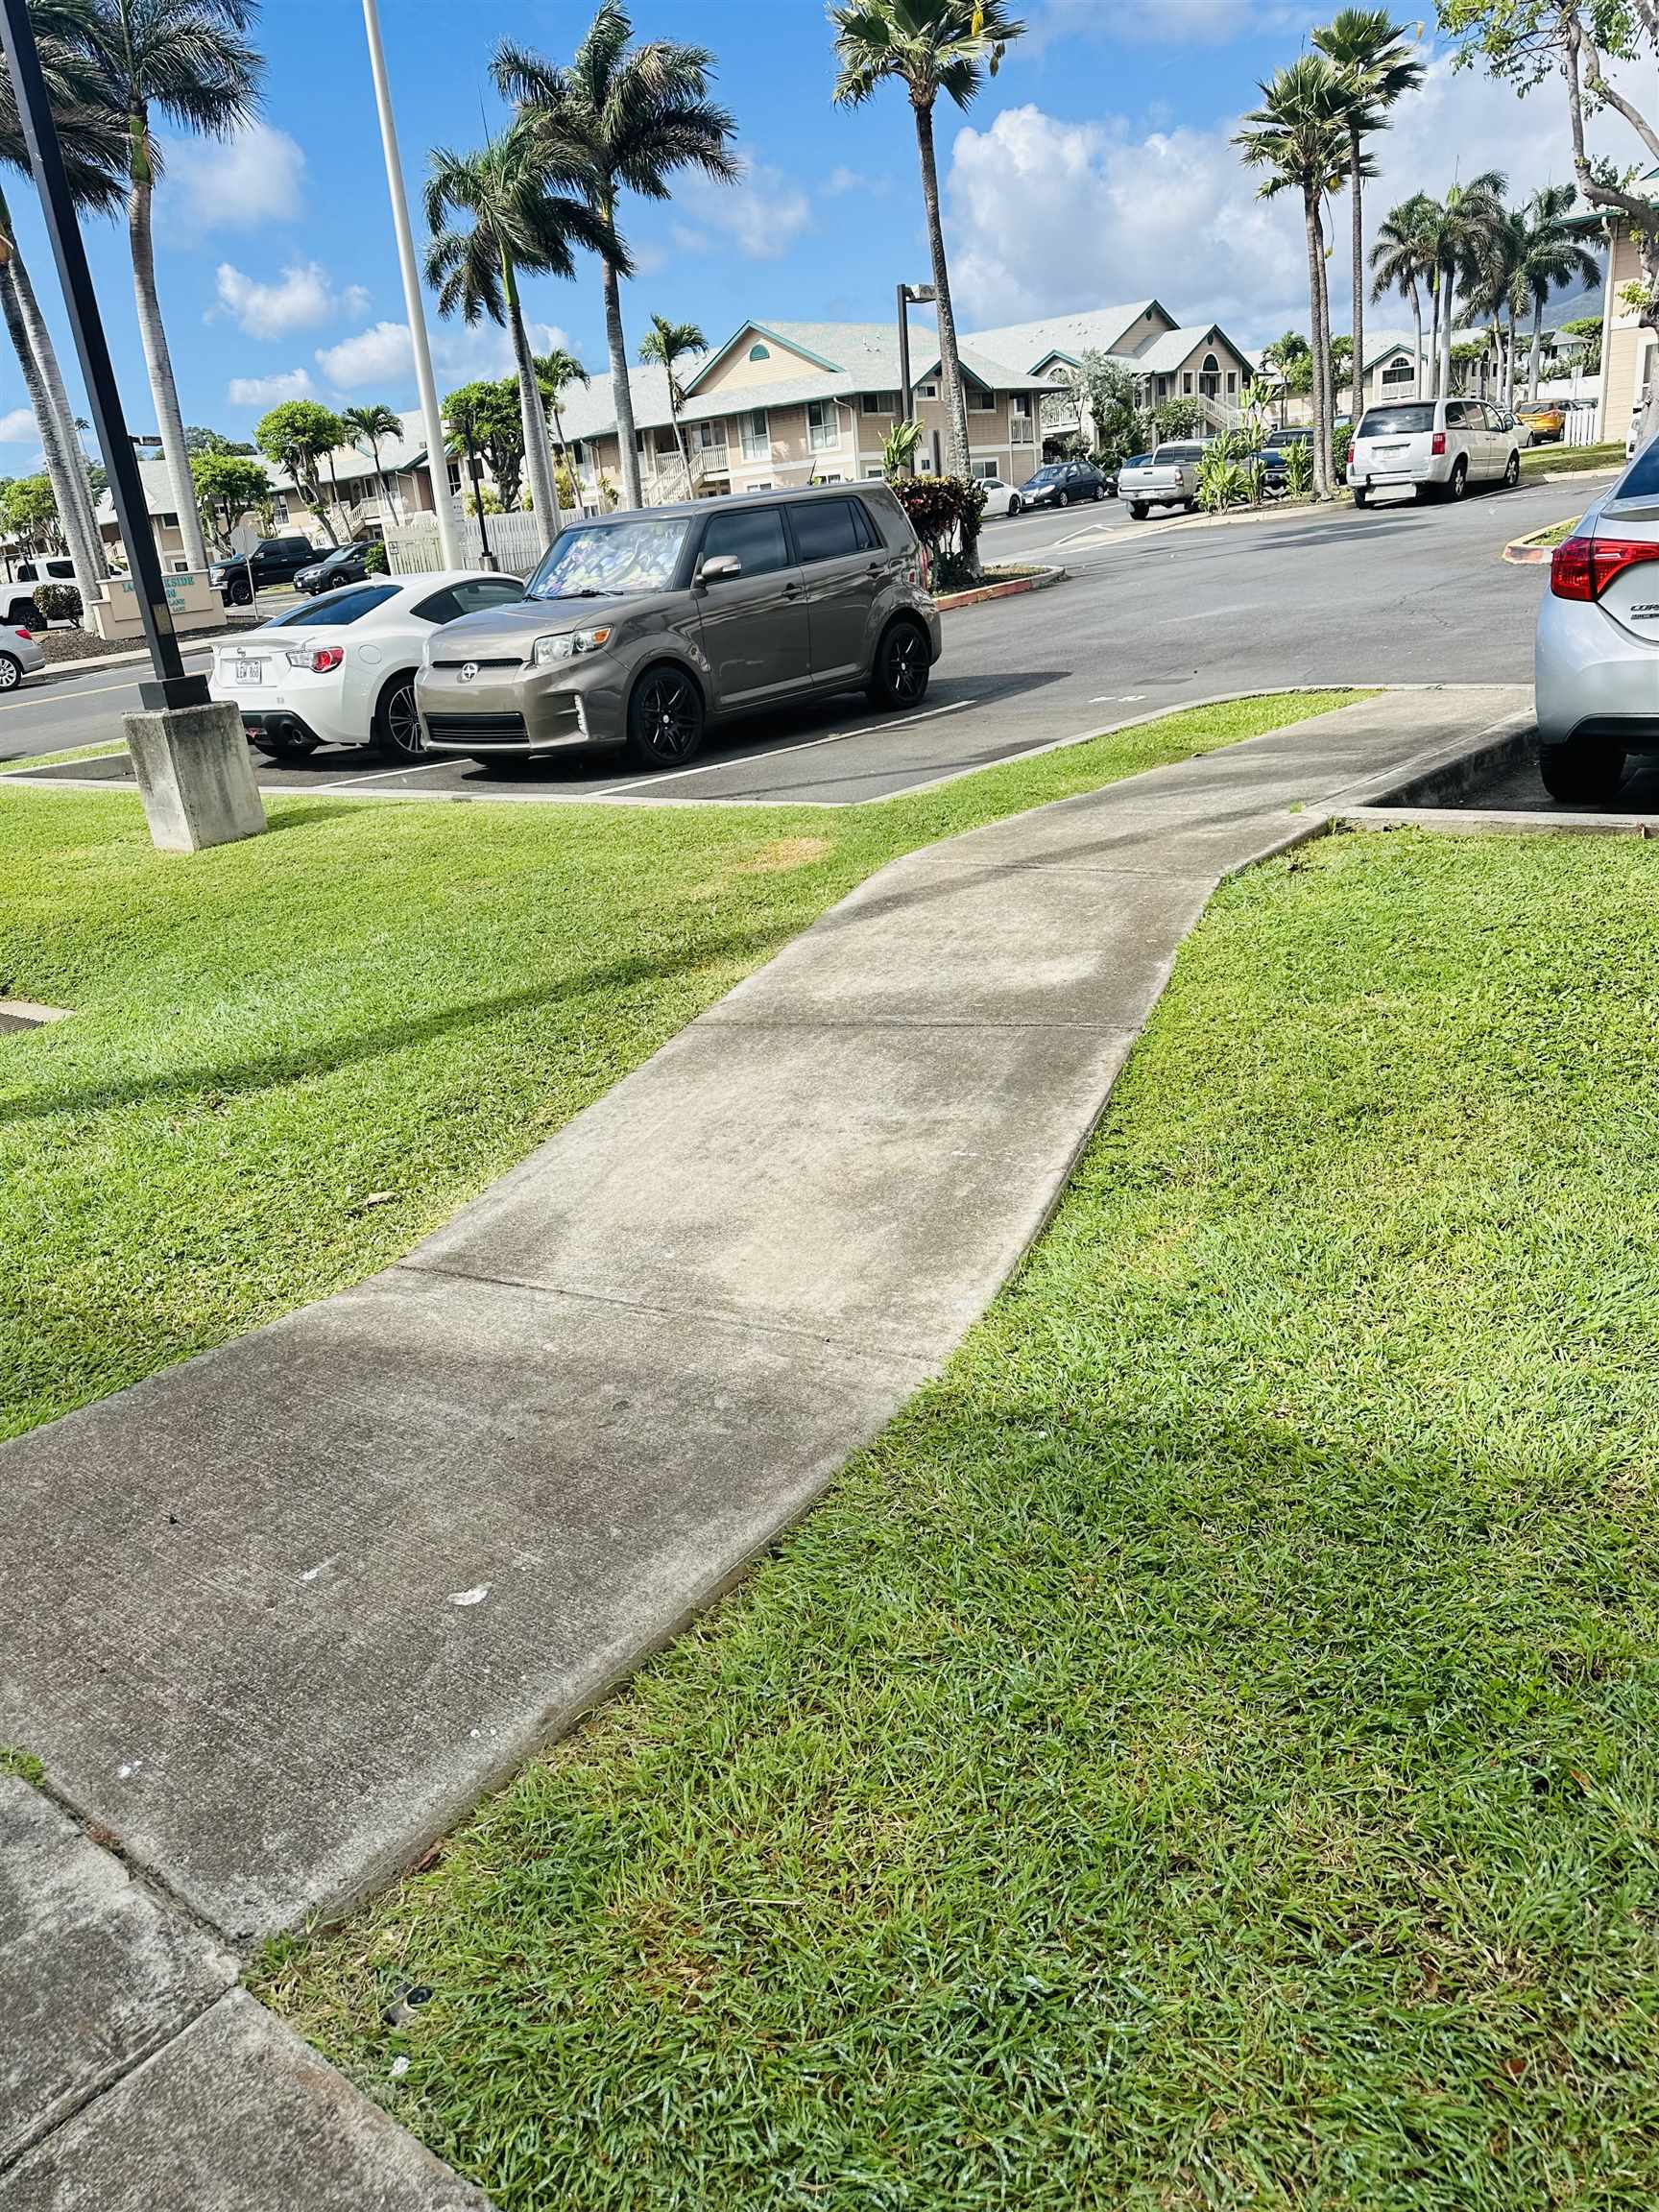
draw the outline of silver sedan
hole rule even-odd
[[[1622,781],[1627,755],[1659,753],[1659,440],[1652,441],[1635,457],[1617,483],[1588,510],[1575,532],[1552,554],[1549,587],[1540,606],[1536,632],[1535,685],[1543,781],[1552,798],[1590,805],[1610,798]]]
[[[38,640],[25,628],[0,624],[0,693],[19,686],[25,675],[36,672],[45,665],[45,656]]]

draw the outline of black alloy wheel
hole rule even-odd
[[[930,667],[928,641],[920,627],[910,620],[900,620],[891,625],[879,643],[871,693],[876,704],[890,709],[902,709],[918,706],[926,693]]]
[[[646,766],[664,767],[681,765],[692,759],[701,748],[705,719],[702,700],[696,685],[686,673],[674,666],[662,665],[647,670],[635,688],[629,707],[629,750],[635,758]]]
[[[412,759],[425,756],[425,743],[415,703],[415,677],[406,673],[383,693],[375,714],[373,739],[375,750],[389,759]]]

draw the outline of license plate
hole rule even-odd
[[[1403,444],[1382,444],[1374,448],[1377,457],[1391,457],[1401,454],[1407,449]]]
[[[239,684],[253,685],[261,685],[264,681],[266,664],[262,659],[238,656],[233,662],[233,681]]]

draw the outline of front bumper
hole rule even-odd
[[[484,668],[472,681],[462,683],[459,668],[433,665],[422,669],[417,681],[416,699],[426,745],[436,753],[532,755],[623,744],[626,737],[626,695],[620,667],[602,665],[603,656],[594,656],[590,667],[568,663],[539,670],[523,668],[494,674]]]
[[[1535,709],[1541,742],[1560,745],[1581,736],[1618,742],[1629,752],[1659,752],[1659,650],[1632,639],[1595,604],[1559,599],[1548,592],[1540,604],[1535,649]]]

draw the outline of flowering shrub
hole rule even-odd
[[[938,592],[972,585],[978,577],[977,548],[986,498],[982,485],[972,479],[926,475],[897,479],[893,487],[929,558],[932,589]]]
[[[32,597],[45,622],[57,620],[80,624],[83,613],[82,597],[74,586],[64,583],[41,583],[33,589]]]

